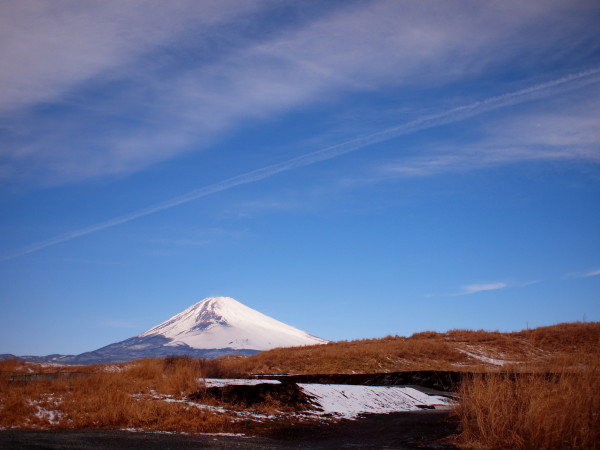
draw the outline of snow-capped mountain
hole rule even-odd
[[[134,337],[104,347],[97,350],[76,355],[51,355],[43,357],[25,356],[20,358],[32,362],[53,362],[67,364],[87,364],[111,362],[122,362],[140,358],[182,355],[205,358],[213,358],[231,354],[253,354],[272,348],[322,344],[326,341],[256,311],[229,297],[209,297],[195,304],[164,322]]]
[[[178,346],[184,344],[196,349],[217,348],[226,348],[250,350],[265,350],[277,347],[287,347],[319,344],[326,343],[326,341],[263,314],[246,306],[230,297],[211,297],[203,300],[164,322],[139,335],[139,338],[157,336],[162,336],[171,340],[166,346]]]

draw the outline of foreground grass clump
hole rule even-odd
[[[462,433],[455,438],[455,444],[465,448],[498,449],[589,449],[600,448],[600,393],[598,389],[600,377],[600,366],[597,356],[595,362],[583,357],[578,360],[580,369],[556,370],[551,373],[539,373],[478,374],[465,380],[460,389],[460,402],[455,411],[462,424]]]

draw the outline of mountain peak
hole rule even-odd
[[[223,348],[262,350],[278,347],[312,345],[328,342],[283,323],[252,309],[230,297],[209,297],[195,304],[164,322],[139,335],[141,337],[161,336],[170,339],[169,346],[186,345],[196,349]]]
[[[162,323],[141,334],[96,350],[78,355],[49,355],[45,357],[26,357],[33,362],[54,362],[64,364],[90,364],[128,361],[141,358],[187,355],[202,358],[212,358],[234,354],[250,355],[272,348],[311,345],[327,343],[325,340],[318,338],[263,314],[229,297],[209,297],[193,305]]]
[[[239,304],[240,302],[230,297],[220,296],[216,296],[218,297],[208,297],[202,300],[194,305],[205,304],[224,304],[234,302]]]

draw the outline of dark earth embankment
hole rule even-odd
[[[404,372],[378,373],[368,374],[327,374],[305,375],[276,375],[278,374],[256,376],[256,378],[262,378],[275,379],[282,382],[299,383],[342,384],[376,386],[402,386],[413,385],[444,392],[454,392],[457,388],[464,376],[472,375],[472,373],[453,371],[406,371]]]
[[[206,398],[212,398],[225,403],[239,405],[243,407],[248,407],[269,402],[274,400],[281,404],[285,405],[292,410],[305,411],[313,408],[311,401],[307,395],[294,383],[285,382],[280,384],[270,384],[266,383],[255,385],[230,385],[219,387],[209,387],[188,396],[189,399],[195,401],[201,401]]]

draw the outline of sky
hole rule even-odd
[[[470,0],[311,1],[230,0],[126,1],[25,0],[0,2],[0,352],[20,355],[77,354],[137,335],[208,296],[229,296],[272,317],[328,340],[348,340],[454,329],[518,330],[563,322],[600,320],[600,30],[600,3],[583,0],[480,1]]]

